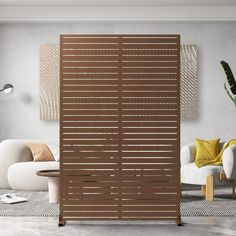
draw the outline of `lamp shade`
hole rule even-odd
[[[11,84],[5,84],[4,86],[0,91],[1,92],[3,92],[7,94],[11,94],[14,90],[14,86]]]

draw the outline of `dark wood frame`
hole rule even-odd
[[[64,225],[66,220],[175,220],[179,226],[181,222],[180,209],[180,35],[61,35],[60,42],[60,161],[61,188],[59,225]]]

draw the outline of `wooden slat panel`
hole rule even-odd
[[[60,164],[61,178],[60,219],[69,220],[100,219],[119,220],[151,219],[180,221],[179,182],[179,128],[180,124],[179,119],[179,98],[180,94],[179,83],[179,51],[180,47],[179,36],[175,35],[61,35],[61,79],[60,150],[61,160]]]

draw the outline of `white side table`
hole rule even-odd
[[[48,181],[49,197],[49,203],[59,203],[60,187],[60,175],[59,170],[40,170],[39,172],[38,170],[36,174],[39,176],[46,177],[48,177]]]

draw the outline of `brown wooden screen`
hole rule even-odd
[[[60,146],[61,162],[60,166],[61,182],[60,213],[60,223],[63,224],[67,220],[173,220],[180,223],[180,184],[179,169],[180,129],[180,37],[176,35],[62,35],[60,46],[61,59],[60,100]]]

